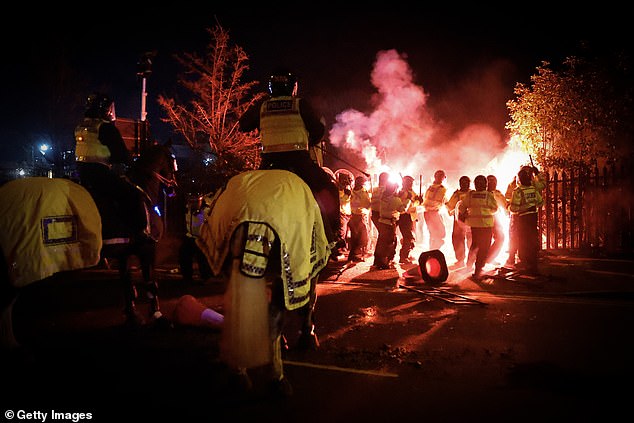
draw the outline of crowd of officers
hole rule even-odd
[[[435,172],[433,183],[425,190],[424,195],[418,195],[413,189],[414,178],[408,175],[402,177],[400,189],[387,172],[380,173],[377,186],[370,189],[366,175],[360,175],[353,179],[349,174],[341,173],[337,177],[340,205],[340,237],[347,240],[347,248],[343,247],[333,255],[351,262],[364,261],[373,256],[373,267],[378,270],[394,268],[397,251],[397,232],[402,236],[398,253],[398,262],[404,264],[417,262],[410,255],[415,246],[416,223],[418,219],[418,207],[423,206],[423,218],[429,234],[429,250],[439,250],[445,243],[446,233],[444,217],[441,211],[444,206],[452,220],[451,241],[456,260],[451,269],[474,269],[472,279],[481,280],[484,266],[488,263],[499,266],[497,259],[508,235],[509,255],[504,267],[514,268],[528,274],[536,274],[539,248],[538,221],[538,212],[543,202],[541,193],[545,185],[544,177],[535,166],[522,166],[514,179],[503,194],[498,188],[496,175],[477,175],[472,182],[470,177],[464,175],[459,178],[459,187],[448,197],[445,184],[446,174],[442,169]],[[370,236],[373,226],[378,233],[374,246]],[[509,229],[507,234],[503,220],[510,217]]]

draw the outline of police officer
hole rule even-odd
[[[125,207],[140,203],[134,187],[123,178],[127,169],[131,163],[131,156],[120,133],[115,124],[116,117],[114,101],[107,95],[99,93],[93,93],[88,96],[86,107],[83,119],[75,129],[75,151],[76,163],[80,184],[90,192],[102,216],[104,239],[119,236],[123,234],[120,224],[125,218],[133,231],[143,232],[147,230],[147,217],[145,209],[141,210],[142,206],[137,209],[123,211]]]
[[[501,191],[497,189],[497,177],[494,175],[487,175],[487,190],[493,194],[498,204],[498,210],[494,216],[494,225],[492,243],[489,251],[489,255],[487,262],[498,266],[497,258],[505,242],[504,225],[503,219],[505,218],[508,213],[507,202],[505,196]]]
[[[364,175],[360,175],[355,178],[354,186],[351,195],[350,205],[351,209],[351,216],[348,222],[348,226],[350,230],[350,235],[348,261],[355,262],[363,261],[366,255],[369,238],[368,230],[370,206],[371,201],[369,193],[365,185],[367,180]]]
[[[401,247],[399,253],[399,264],[408,264],[417,261],[409,255],[414,248],[415,244],[415,226],[417,219],[417,207],[420,203],[419,196],[414,192],[413,187],[414,177],[407,175],[402,178],[402,186],[399,194],[404,206],[405,212],[399,214],[398,223],[398,228],[401,234]]]
[[[371,222],[370,229],[371,243],[373,246],[371,250],[375,249],[376,241],[378,234],[378,230],[380,214],[380,198],[389,180],[390,176],[389,172],[381,172],[378,177],[378,185],[373,187],[369,197],[371,198],[370,215]]]
[[[518,251],[520,262],[517,267],[529,274],[534,274],[538,273],[538,251],[540,247],[538,225],[538,211],[543,203],[541,192],[545,186],[545,182],[544,177],[537,168],[529,166],[523,166],[517,174],[519,185],[513,192],[509,206],[509,210],[516,220],[517,242]]]
[[[479,281],[482,276],[482,271],[487,259],[492,238],[494,222],[494,214],[498,208],[497,202],[493,194],[487,190],[487,178],[483,175],[479,175],[474,178],[474,190],[469,191],[463,198],[458,207],[460,213],[466,215],[465,222],[471,228],[472,240],[469,250],[469,261],[475,256],[475,270],[472,276],[472,280]]]
[[[463,198],[470,190],[471,179],[468,176],[464,175],[459,178],[459,188],[454,191],[449,199],[445,204],[449,215],[453,217],[452,236],[452,244],[454,251],[456,262],[450,267],[453,269],[458,269],[466,266],[465,261],[467,257],[467,251],[471,244],[471,232],[470,228],[463,220],[459,219],[458,207]]]
[[[338,249],[336,252],[337,255],[345,256],[348,252],[348,241],[349,223],[351,216],[351,207],[352,185],[353,182],[349,174],[342,172],[338,174],[338,192],[340,208],[340,212],[339,219],[340,217],[339,239],[345,241]]]
[[[259,169],[283,169],[293,172],[302,178],[310,188],[321,210],[328,242],[337,242],[340,247],[344,241],[339,238],[340,229],[339,208],[339,194],[337,184],[327,172],[311,157],[310,149],[321,142],[325,133],[325,126],[306,100],[298,96],[298,87],[297,78],[286,69],[276,70],[270,77],[268,86],[270,95],[263,103],[248,110],[240,121],[241,130],[249,132],[258,129],[262,146],[262,161]]]
[[[196,242],[200,234],[201,227],[209,213],[209,205],[205,202],[202,194],[194,193],[189,196],[186,207],[185,220],[185,235],[179,250],[179,265],[182,277],[184,282],[192,283],[194,275],[193,267],[194,261],[197,263],[200,277],[203,283],[212,276],[211,268],[204,254],[198,246]]]
[[[516,224],[517,216],[508,210],[512,197],[513,191],[519,186],[517,176],[516,174],[513,180],[508,184],[505,192],[506,208],[509,215],[509,226],[508,233],[509,237],[508,250],[509,254],[504,266],[508,268],[515,266],[518,251],[517,230],[516,231],[517,223]]]
[[[396,254],[397,236],[396,237],[397,224],[400,214],[405,212],[405,207],[397,191],[397,183],[388,180],[382,193],[380,201],[380,216],[379,220],[377,244],[374,253],[374,261],[373,265],[376,269],[381,270],[393,268],[393,260]]]
[[[444,245],[444,241],[446,234],[445,226],[443,217],[440,213],[440,208],[446,204],[446,188],[443,184],[446,178],[446,173],[442,170],[437,170],[434,174],[434,182],[427,189],[424,195],[423,201],[424,213],[423,215],[430,234],[430,250],[439,249]]]

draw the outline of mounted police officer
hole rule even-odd
[[[325,126],[307,101],[298,96],[298,84],[296,76],[287,70],[276,70],[270,77],[268,87],[271,96],[260,105],[249,110],[240,121],[241,129],[246,132],[259,129],[262,148],[262,161],[259,169],[284,169],[299,175],[310,188],[321,210],[328,241],[333,242],[339,241],[339,245],[346,245],[340,238],[339,195],[337,184],[311,155],[310,150],[322,141],[325,131]]]
[[[250,108],[240,120],[240,130],[247,132],[258,130],[262,147],[260,170],[277,169],[290,171],[300,177],[310,189],[320,209],[326,238],[333,250],[339,247],[345,246],[345,240],[339,238],[340,230],[340,214],[339,193],[337,183],[326,171],[311,154],[311,150],[322,141],[326,127],[306,100],[298,96],[298,82],[296,76],[286,69],[278,69],[270,75],[268,86],[270,96],[260,104]],[[316,299],[314,288],[308,306],[301,308],[305,318],[298,344],[301,348],[316,348],[319,344],[312,321],[312,316]]]
[[[124,179],[124,175],[131,163],[132,159],[121,134],[115,124],[116,117],[114,101],[106,94],[94,93],[88,96],[84,117],[74,131],[76,144],[75,149],[76,164],[80,183],[92,196],[102,216],[103,232],[104,239],[120,237],[126,233],[125,228],[130,228],[135,232],[146,233],[148,225],[146,211],[141,207],[130,209],[131,205],[139,204],[139,194],[131,184]],[[122,227],[123,222],[126,226]]]

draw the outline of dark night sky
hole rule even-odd
[[[510,99],[516,82],[526,82],[542,60],[559,61],[565,56],[574,55],[582,41],[608,48],[625,45],[629,13],[618,9],[558,11],[528,9],[537,5],[524,4],[513,11],[503,7],[464,10],[458,5],[430,10],[412,9],[398,2],[384,2],[380,9],[348,6],[345,10],[326,3],[297,3],[293,6],[272,6],[254,10],[247,5],[233,6],[187,6],[187,1],[157,8],[150,4],[144,9],[107,2],[100,4],[101,13],[91,9],[49,10],[38,8],[6,15],[5,21],[12,21],[13,28],[4,27],[3,78],[5,82],[1,105],[0,138],[4,160],[20,157],[26,145],[54,126],[72,140],[72,123],[81,117],[84,97],[93,89],[107,90],[115,97],[118,116],[138,118],[140,111],[140,84],[136,74],[136,62],[144,51],[156,51],[153,73],[148,80],[148,118],[159,141],[170,136],[169,129],[160,122],[161,113],[156,102],[156,95],[174,93],[178,68],[173,58],[174,53],[203,52],[209,41],[206,29],[214,26],[217,19],[229,32],[231,41],[246,50],[251,68],[249,79],[263,80],[272,68],[283,65],[293,69],[300,78],[300,92],[312,100],[331,123],[339,112],[349,108],[370,109],[373,90],[369,76],[379,50],[394,49],[408,58],[415,80],[429,95],[429,103],[439,119],[460,124],[482,121],[501,131],[508,118],[505,102]],[[67,107],[66,122],[51,122],[51,109]],[[66,69],[67,80],[58,89],[60,68]]]

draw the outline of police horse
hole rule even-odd
[[[198,244],[207,257],[213,273],[229,276],[224,299],[224,324],[221,340],[221,357],[225,363],[248,381],[265,381],[283,393],[291,386],[284,377],[282,365],[283,332],[289,312],[298,311],[301,327],[298,345],[317,346],[312,316],[316,298],[316,287],[319,273],[326,266],[332,247],[327,241],[320,209],[309,187],[294,173],[284,170],[252,170],[235,175],[213,196],[210,215],[202,226]]]
[[[145,212],[146,217],[143,227],[119,228],[123,236],[103,240],[102,258],[113,258],[117,261],[120,280],[123,284],[125,296],[125,313],[129,323],[136,325],[144,325],[145,319],[137,312],[136,304],[139,294],[131,273],[130,258],[136,256],[139,262],[143,283],[141,287],[150,301],[150,319],[163,324],[169,323],[161,313],[158,292],[158,286],[154,273],[157,243],[163,237],[164,225],[159,204],[164,192],[173,195],[177,183],[175,177],[176,167],[169,143],[164,145],[155,144],[145,148],[136,160],[127,174],[127,179],[133,187],[129,204],[124,204],[114,208],[108,208],[105,204],[98,202],[98,207],[101,211],[103,225],[120,222],[120,216],[134,208]]]
[[[3,199],[0,210],[0,346],[19,345],[14,338],[12,317],[12,310],[21,290],[66,271],[72,271],[96,266],[105,259],[117,261],[120,280],[123,284],[126,322],[136,325],[144,324],[145,320],[135,307],[138,299],[135,281],[131,274],[130,259],[137,255],[141,271],[143,288],[150,300],[150,318],[160,324],[170,324],[161,312],[158,293],[158,286],[154,276],[154,268],[157,244],[164,232],[163,221],[156,208],[163,193],[175,187],[175,162],[168,145],[155,144],[143,150],[126,175],[131,187],[130,192],[135,194],[128,197],[133,204],[120,204],[107,210],[108,200],[95,198],[82,186],[68,179],[33,177],[13,180],[0,187],[0,195]],[[103,237],[102,229],[126,221],[121,214],[137,208],[146,210],[147,224],[142,230],[121,229],[116,238]]]

